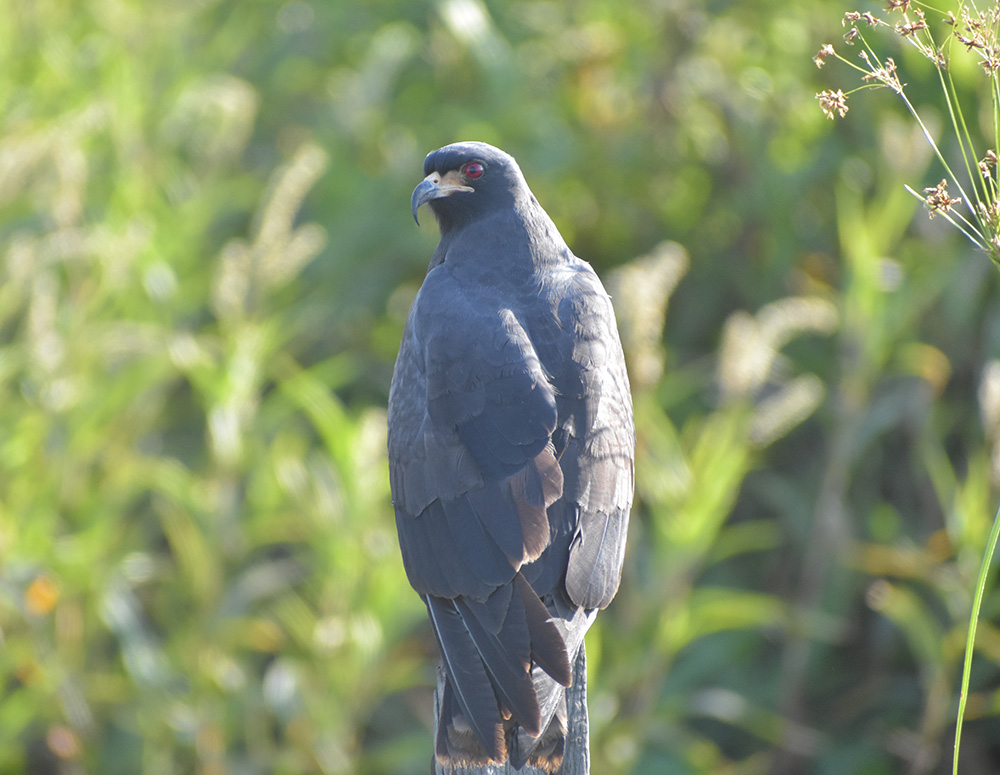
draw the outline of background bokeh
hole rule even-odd
[[[843,34],[839,2],[616,0],[238,0],[5,0],[0,6],[0,773],[109,774],[427,773],[435,651],[421,603],[406,583],[396,545],[385,458],[385,400],[404,318],[437,238],[430,218],[417,230],[408,206],[426,151],[459,139],[485,139],[511,152],[576,253],[593,262],[614,294],[629,359],[638,425],[637,497],[622,590],[588,636],[594,773],[656,774],[941,773],[949,771],[958,681],[974,579],[1000,493],[1000,310],[995,269],[940,219],[930,220],[902,184],[921,190],[942,178],[922,136],[889,90],[852,94],[847,118],[826,121],[814,94],[859,84],[845,66],[816,69],[810,57]],[[1000,596],[985,600],[963,747],[963,774],[1000,771]],[[947,124],[932,67],[889,36],[877,37],[896,58],[909,92],[935,133]],[[972,124],[991,108],[975,61],[956,64],[955,76]]]

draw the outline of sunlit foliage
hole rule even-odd
[[[637,499],[622,591],[588,638],[594,773],[937,773],[950,761],[957,685],[972,589],[1000,484],[1000,310],[991,263],[903,189],[934,187],[943,174],[898,105],[874,92],[852,95],[847,119],[827,122],[814,96],[841,86],[810,60],[848,10],[834,3],[483,0],[275,1],[10,0],[0,13],[0,723],[0,771],[70,773],[427,773],[435,647],[397,554],[385,459],[385,399],[402,324],[435,242],[434,227],[415,228],[407,205],[426,151],[459,139],[485,139],[516,155],[533,189],[577,253],[593,263],[614,293],[633,378],[638,433]],[[998,599],[986,596],[962,752],[969,775],[998,771]],[[894,57],[931,132],[948,120],[927,103],[937,77],[906,66],[920,54],[901,50]],[[977,72],[955,72],[956,91],[973,93]]]

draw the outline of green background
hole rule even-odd
[[[943,174],[892,92],[852,94],[846,119],[824,119],[815,92],[858,85],[857,75],[831,61],[821,72],[809,61],[824,42],[841,48],[843,7],[834,2],[382,0],[355,3],[257,0],[2,0],[0,21],[0,772],[70,774],[427,773],[435,650],[420,601],[406,584],[396,544],[385,459],[385,401],[404,319],[437,237],[430,217],[415,227],[408,204],[426,152],[457,139],[485,139],[512,153],[575,252],[593,263],[614,294],[632,375],[638,432],[637,494],[622,590],[588,636],[594,773],[936,774],[949,771],[959,673],[974,580],[1000,491],[1000,300],[991,263],[902,189],[935,185]],[[963,746],[963,774],[1000,770],[998,596],[986,596]],[[909,94],[935,132],[946,122],[931,66],[888,34],[870,33],[898,63]],[[974,124],[986,82],[972,60],[954,67]]]

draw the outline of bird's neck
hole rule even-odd
[[[518,202],[512,210],[500,211],[462,226],[443,232],[431,266],[444,262],[460,276],[466,274],[484,280],[505,283],[537,283],[539,276],[552,267],[568,261],[571,254],[556,226],[530,193]]]

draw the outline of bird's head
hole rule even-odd
[[[445,146],[428,154],[424,163],[425,178],[414,189],[411,199],[412,214],[417,222],[417,211],[421,204],[429,203],[443,232],[485,215],[496,209],[512,207],[521,193],[528,192],[523,176],[514,158],[500,149],[481,142],[460,142]]]

